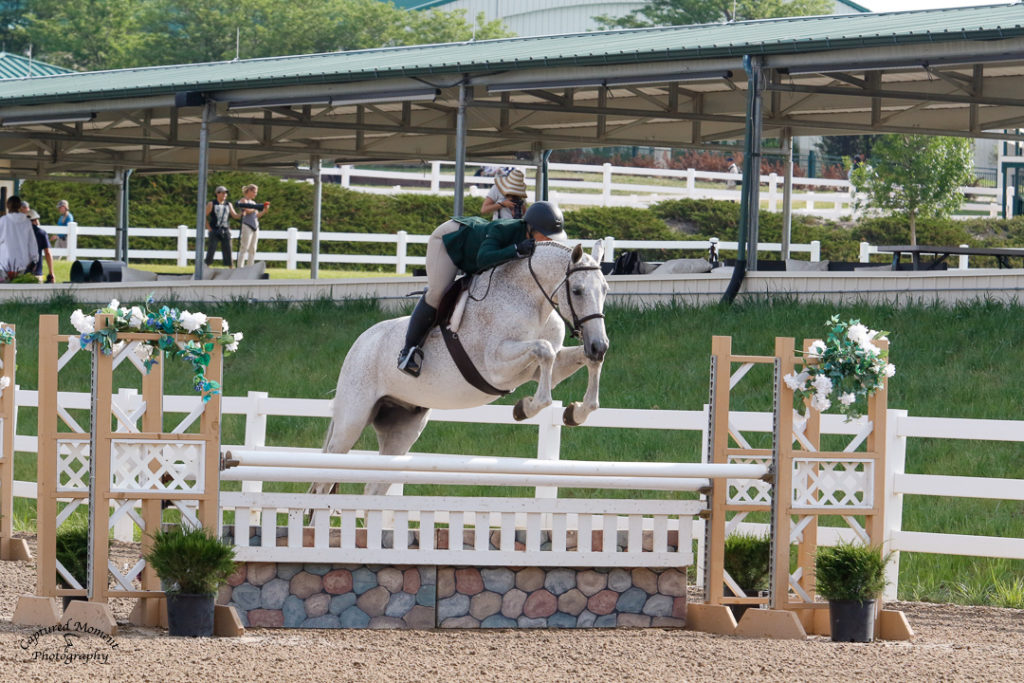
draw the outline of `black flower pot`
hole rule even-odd
[[[835,642],[872,642],[874,637],[875,613],[875,599],[860,602],[855,600],[829,600],[831,635],[831,640]]]
[[[167,599],[168,633],[172,636],[197,637],[212,637],[214,628],[215,595],[179,594],[168,594]]]

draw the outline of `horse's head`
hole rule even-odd
[[[564,289],[559,294],[559,305],[564,316],[567,308],[570,314],[574,335],[579,335],[586,357],[592,361],[602,361],[609,347],[609,341],[605,330],[603,309],[608,290],[607,282],[601,270],[600,259],[603,252],[603,243],[599,241],[594,245],[593,256],[586,254],[578,243],[571,251],[569,264],[567,265]]]

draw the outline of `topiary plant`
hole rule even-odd
[[[816,588],[818,594],[830,601],[839,600],[863,602],[875,599],[881,592],[886,584],[884,573],[886,565],[891,553],[883,556],[880,546],[869,546],[861,544],[842,542],[835,546],[819,548],[815,556]]]
[[[235,570],[234,548],[200,527],[185,529],[179,525],[167,531],[159,531],[153,535],[153,544],[146,556],[146,560],[168,588],[167,593],[190,595],[213,595]]]
[[[744,534],[733,534],[726,538],[724,548],[724,568],[737,584],[746,591],[766,588],[770,569],[770,541],[769,537]]]
[[[85,586],[87,579],[87,571],[89,540],[89,532],[88,527],[85,523],[75,524],[68,522],[57,531],[55,543],[57,561],[76,579],[80,585]],[[58,572],[57,581],[68,588],[73,588]]]

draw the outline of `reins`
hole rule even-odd
[[[571,337],[579,338],[582,324],[593,319],[604,319],[604,314],[600,312],[594,313],[580,318],[575,310],[572,300],[569,280],[572,274],[585,271],[600,270],[600,265],[573,267],[571,259],[566,266],[565,275],[552,291],[550,296],[545,290],[532,266],[533,253],[531,253],[527,262],[530,273],[542,294],[554,310],[571,329]],[[553,293],[565,284],[565,293],[572,319],[571,321],[564,316],[553,298]]]

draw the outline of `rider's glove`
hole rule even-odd
[[[520,242],[516,245],[516,250],[517,256],[523,257],[531,255],[534,251],[535,247],[535,240],[531,239],[527,239]]]

